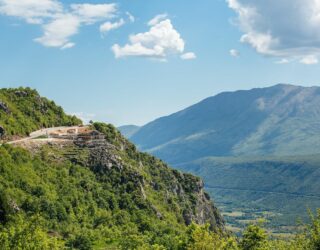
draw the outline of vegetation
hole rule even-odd
[[[320,104],[319,87],[303,87],[280,84],[271,87],[240,91],[222,93],[204,100],[183,110],[168,116],[157,119],[143,126],[132,134],[127,134],[129,139],[137,145],[139,149],[149,152],[180,170],[189,172],[203,178],[206,184],[206,188],[222,212],[230,214],[241,212],[242,216],[225,216],[226,221],[237,230],[264,215],[268,221],[267,227],[277,233],[291,233],[299,218],[308,223],[307,208],[314,210],[320,207],[320,198],[319,194],[320,186],[320,156],[310,154],[319,154],[320,144],[320,127],[314,125],[320,122],[319,110]]]
[[[42,128],[60,126],[65,126],[78,125],[83,122],[74,116],[66,115],[61,107],[57,106],[54,102],[40,96],[37,91],[29,88],[16,88],[14,89],[0,89],[0,128],[4,129],[4,134],[7,139],[13,136],[25,136],[34,131]],[[0,129],[0,137],[3,136]]]
[[[148,154],[137,151],[134,145],[125,139],[112,125],[91,122],[91,128],[105,135],[105,141],[93,141],[87,142],[37,144],[37,139],[25,149],[5,144],[0,146],[0,249],[7,250],[30,249],[34,250],[59,249],[97,249],[204,250],[208,249],[227,250],[301,250],[320,250],[320,212],[310,218],[311,223],[303,228],[301,232],[287,239],[275,238],[258,224],[252,224],[246,228],[241,237],[237,237],[225,230],[223,220],[207,194],[203,190],[203,183],[200,178],[171,169],[160,160]],[[34,130],[42,127],[72,125],[81,122],[76,118],[65,115],[62,109],[46,99],[42,98],[32,89],[0,89],[0,124],[7,134],[7,140],[11,136],[24,136]]]
[[[224,217],[227,222],[235,228],[243,228],[249,223],[263,217],[267,220],[266,227],[276,233],[292,233],[298,221],[309,222],[308,209],[314,211],[320,207],[320,198],[319,194],[320,186],[320,155],[298,156],[272,157],[210,157],[177,166],[180,169],[194,174],[203,178],[206,184],[206,188],[210,195],[215,198],[216,204],[225,215]]]
[[[26,150],[5,145],[0,147],[0,248],[5,249],[110,249],[182,249],[204,250],[208,249],[227,250],[280,250],[284,249],[295,250],[319,250],[320,238],[320,212],[311,218],[311,223],[300,233],[285,240],[268,235],[267,231],[257,224],[249,225],[240,238],[218,230],[212,231],[209,224],[201,226],[193,223],[187,227],[180,211],[192,205],[193,192],[197,178],[190,175],[180,181],[188,195],[180,198],[172,192],[170,186],[178,182],[174,176],[177,172],[168,168],[160,161],[146,154],[137,152],[134,146],[126,141],[113,126],[95,122],[94,128],[104,132],[109,142],[116,146],[111,154],[121,156],[123,165],[120,173],[116,163],[112,169],[105,169],[96,162],[90,162],[90,153],[87,148],[80,148],[73,146],[61,149],[53,146],[45,146],[33,154]],[[137,159],[144,165],[138,172]],[[152,183],[157,183],[156,191],[148,186]],[[145,184],[141,186],[140,177]]]
[[[208,225],[201,226],[193,224],[188,227],[186,241],[182,249],[203,250],[213,250],[211,249],[220,250],[318,250],[320,246],[320,209],[316,217],[312,217],[310,225],[306,225],[303,231],[288,238],[276,238],[269,236],[266,230],[262,226],[261,222],[249,225],[244,231],[241,237],[237,238],[231,235],[228,236],[215,233],[209,230]]]
[[[29,151],[7,145],[0,146],[0,223],[0,249],[103,249],[107,248],[126,249],[182,249],[182,245],[186,240],[186,214],[196,221],[197,207],[201,205],[212,211],[208,220],[217,231],[223,226],[218,213],[209,201],[205,204],[199,204],[203,197],[199,201],[197,196],[201,193],[200,179],[188,174],[183,174],[166,166],[163,162],[147,154],[139,153],[132,144],[122,137],[118,131],[111,125],[100,123],[95,123],[91,126],[104,134],[108,143],[104,146],[81,147],[73,145],[60,146],[48,145]]]
[[[204,157],[245,156],[280,155],[284,156],[301,154],[319,154],[320,142],[320,127],[313,125],[320,122],[319,110],[320,104],[319,87],[303,87],[291,85],[280,84],[271,87],[231,92],[224,92],[204,100],[181,111],[155,120],[143,126],[129,138],[142,150],[151,152],[156,156],[171,164],[179,164],[196,160]]]

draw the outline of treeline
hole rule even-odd
[[[191,224],[184,233],[176,236],[174,240],[168,235],[162,237],[173,241],[167,242],[166,246],[157,243],[151,244],[146,240],[146,236],[134,234],[124,235],[120,231],[115,234],[112,239],[107,238],[105,234],[99,236],[106,239],[106,241],[115,242],[118,244],[112,244],[107,247],[99,247],[92,243],[93,235],[79,235],[73,238],[72,243],[64,241],[52,232],[51,233],[46,230],[44,219],[39,216],[34,216],[27,218],[20,215],[11,220],[8,225],[0,227],[0,246],[2,250],[23,249],[29,249],[38,250],[48,249],[52,250],[57,249],[117,249],[165,250],[167,249],[182,250],[316,250],[320,249],[320,212],[317,217],[313,218],[311,224],[306,226],[304,231],[287,239],[277,239],[269,236],[265,229],[257,225],[251,225],[246,228],[241,238],[214,232],[209,229],[209,225],[199,226],[201,225]]]
[[[187,240],[185,245],[180,249],[205,250],[279,250],[320,250],[320,209],[316,216],[311,215],[311,223],[304,226],[300,233],[294,234],[285,238],[278,238],[268,234],[268,232],[263,228],[261,223],[249,225],[244,231],[241,237],[237,237],[230,235],[226,235],[215,233],[209,230],[208,226],[200,226],[194,224],[188,227],[187,234]]]

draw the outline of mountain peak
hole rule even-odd
[[[320,147],[320,127],[313,124],[320,124],[320,87],[305,87],[288,84],[278,84],[270,87],[222,93],[208,98],[198,103],[172,115],[158,119],[142,127],[131,138],[141,149],[146,150],[172,163],[191,160],[207,156],[257,155],[285,155],[294,152],[301,153],[316,153]],[[315,136],[310,137],[310,133]]]

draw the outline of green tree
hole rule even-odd
[[[44,221],[38,216],[34,216],[30,218],[25,218],[20,215],[14,218],[5,228],[0,228],[0,249],[5,250],[42,250],[49,249],[56,250],[63,248],[63,243],[59,239],[55,237],[51,237],[42,229],[41,225]]]
[[[249,225],[245,230],[242,237],[240,244],[241,249],[246,250],[267,250],[268,248],[268,237],[266,231],[258,225]]]

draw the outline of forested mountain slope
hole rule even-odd
[[[17,143],[13,146],[4,144],[0,148],[0,249],[9,249],[43,249],[111,249],[186,249],[187,226],[194,222],[198,224],[209,223],[211,230],[222,232],[225,230],[223,220],[210,198],[204,191],[201,179],[190,174],[185,174],[170,168],[160,160],[145,153],[138,152],[133,144],[129,142],[111,125],[95,122],[87,133],[77,137],[73,134],[71,140],[65,137],[61,140],[57,134],[54,139],[42,138],[22,142],[23,149]],[[40,126],[50,126],[54,118],[58,118],[53,125],[58,126],[65,125],[70,121],[79,121],[65,115],[62,109],[58,108],[49,101],[40,101],[52,106],[45,112],[40,111],[38,119],[38,100],[46,100],[37,96],[36,92],[28,89],[22,90],[10,89],[9,94],[16,96],[16,91],[25,91],[29,94],[25,97],[3,98],[11,112],[2,113],[1,121],[10,120],[13,111],[18,121],[30,121],[30,129]],[[18,130],[18,124],[15,130],[10,130],[12,135],[17,131],[22,134],[30,132],[29,130]],[[30,102],[30,106],[26,107],[26,111],[14,101],[21,103]],[[30,95],[36,97],[30,99]]]

